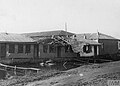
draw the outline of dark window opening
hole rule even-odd
[[[69,52],[73,52],[72,47],[70,45],[66,45],[65,47],[65,51],[66,53]]]
[[[23,44],[19,44],[18,47],[18,53],[23,53]]]
[[[70,52],[73,52],[71,45],[69,49],[70,49]]]
[[[83,48],[83,52],[88,53],[92,52],[92,46],[88,45],[85,45]]]
[[[31,45],[29,44],[28,43],[25,47],[26,51],[25,49],[25,53],[30,53],[31,51]]]
[[[55,53],[56,49],[54,45],[50,45],[49,48],[49,52],[51,53]]]
[[[47,53],[48,47],[48,45],[43,45],[43,52],[46,53]]]
[[[68,45],[66,45],[65,48],[65,49],[66,54],[69,50]]]
[[[0,51],[1,58],[4,58],[6,55],[6,44],[3,44],[2,42],[1,47],[1,53]]]
[[[15,53],[15,45],[13,44],[9,44],[9,53]]]

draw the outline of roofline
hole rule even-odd
[[[59,31],[59,34],[54,36],[66,36],[66,35],[60,35],[61,32],[63,31],[69,33],[69,34],[66,34],[69,35],[69,36],[76,35],[76,34],[68,31],[64,31],[64,30],[52,30],[52,31],[42,31],[42,32],[22,33],[22,35],[26,35],[26,34],[35,34],[36,33],[37,34],[37,33],[49,33],[49,32],[56,32]],[[52,35],[46,36],[46,35],[45,36],[43,35],[43,36],[42,35],[39,36],[39,35],[35,35],[35,36],[34,35],[29,37],[49,37],[52,36]],[[54,35],[54,34],[53,35]],[[69,34],[70,34],[70,35]]]
[[[100,39],[100,38],[97,40],[120,40],[120,39]]]
[[[91,45],[99,45],[99,46],[103,44],[100,43],[98,44],[88,44]]]
[[[98,32],[98,33],[89,33],[89,32],[88,33],[80,33],[80,34],[76,34],[76,35],[97,34],[100,35],[100,34],[107,35],[107,36],[112,37],[111,39],[108,39],[108,40],[120,40],[120,39],[118,39],[108,34],[102,33],[101,32]],[[97,40],[97,39],[102,39],[98,37],[97,39],[94,40]],[[106,40],[107,40],[107,39]]]
[[[19,42],[7,41],[0,41],[0,43],[29,43],[34,44],[38,42]]]

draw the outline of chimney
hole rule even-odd
[[[86,35],[84,33],[84,39],[86,39]]]

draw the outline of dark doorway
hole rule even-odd
[[[61,47],[59,46],[57,46],[57,57],[61,57]]]
[[[1,51],[0,55],[1,53],[1,58],[5,58],[6,56],[6,44],[1,44]]]
[[[34,46],[34,58],[39,58],[39,45],[37,44],[35,45]]]
[[[97,46],[94,46],[94,56],[97,56]]]

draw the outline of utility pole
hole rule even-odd
[[[67,23],[65,21],[65,30],[67,33]]]
[[[67,23],[65,21],[65,25],[66,37],[68,37],[67,32]]]

